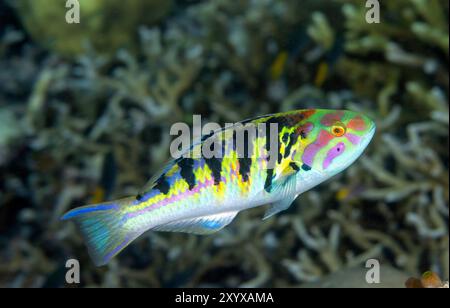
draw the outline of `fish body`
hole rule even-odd
[[[136,196],[110,202],[76,208],[63,215],[62,220],[72,219],[77,223],[86,242],[91,256],[97,265],[104,265],[132,241],[148,230],[208,234],[216,232],[230,223],[240,211],[259,206],[268,205],[264,219],[288,208],[297,196],[345,169],[359,157],[374,135],[375,123],[367,117],[353,111],[339,110],[308,109],[268,115],[244,121],[239,124],[206,136],[181,157],[172,161]],[[210,147],[213,141],[221,151],[219,156],[203,156],[206,143]],[[248,127],[256,127],[253,134],[248,132]],[[241,144],[237,136],[245,136]],[[271,127],[276,127],[274,135]]]

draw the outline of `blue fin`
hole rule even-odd
[[[234,211],[232,212],[227,212],[211,215],[206,216],[202,216],[190,219],[179,220],[161,225],[154,228],[152,230],[158,231],[179,232],[183,232],[203,235],[206,234],[210,234],[218,231],[223,228],[230,223],[234,219],[238,212]]]
[[[122,222],[123,215],[121,209],[136,200],[133,197],[123,199],[106,203],[90,205],[73,209],[62,216],[61,220],[73,220],[80,230],[88,249],[90,255],[94,262],[98,266],[105,265],[113,257],[126,247],[132,241],[142,233],[135,230],[129,230],[123,227]]]

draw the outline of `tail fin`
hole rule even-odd
[[[73,220],[77,225],[81,232],[87,246],[90,255],[94,262],[98,266],[105,265],[113,257],[117,254],[142,233],[138,231],[126,229],[123,225],[123,213],[122,209],[130,204],[136,198],[130,197],[106,203],[100,204],[89,205],[73,209],[62,216],[61,220]]]

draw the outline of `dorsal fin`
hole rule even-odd
[[[140,191],[138,195],[144,195],[144,194],[149,192],[156,185],[157,181],[160,177],[166,173],[176,164],[177,160],[178,159],[172,159],[163,166],[165,167],[160,168],[147,182]]]
[[[158,179],[172,169],[174,165],[178,163],[181,160],[185,159],[184,157],[187,153],[192,154],[192,152],[198,145],[203,143],[210,138],[226,132],[231,129],[235,129],[240,124],[246,124],[254,121],[273,116],[273,113],[268,115],[260,116],[251,118],[238,122],[233,125],[227,127],[223,127],[210,133],[205,135],[200,139],[196,140],[186,151],[182,153],[181,157],[174,159],[169,160],[164,166],[164,167],[158,170],[143,187],[139,192],[138,196],[142,196],[149,192],[154,188],[157,183]],[[190,158],[193,155],[189,155]]]

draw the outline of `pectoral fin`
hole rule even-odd
[[[271,192],[280,196],[280,200],[270,204],[270,206],[267,210],[262,220],[264,220],[280,212],[289,208],[292,203],[298,195],[296,192],[296,175],[298,171],[298,168],[293,169],[290,165],[289,169],[284,171],[283,173],[285,176],[283,176],[273,182],[270,190]]]
[[[280,212],[285,210],[289,208],[298,195],[294,195],[292,196],[288,196],[281,200],[277,202],[270,204],[270,206],[266,211],[264,215],[263,220],[267,219]]]

